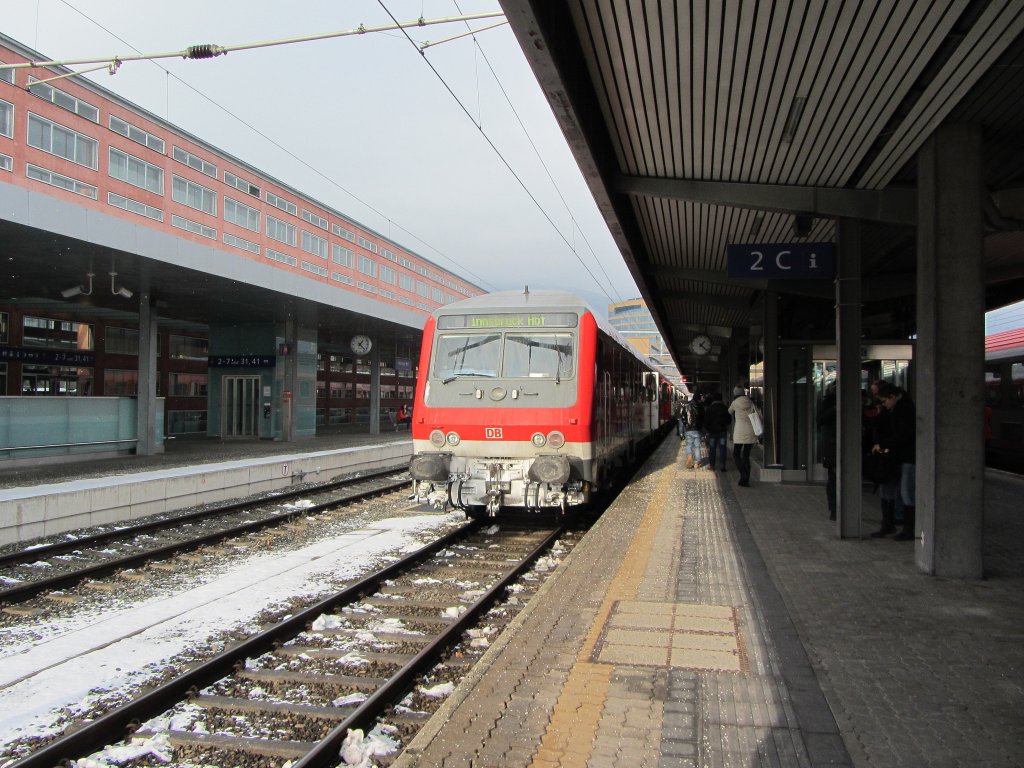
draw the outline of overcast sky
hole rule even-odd
[[[577,291],[603,311],[608,303],[639,294],[508,25],[427,48],[425,57],[399,30],[236,52],[204,62],[175,58],[123,63],[114,77],[103,71],[88,76],[107,88],[332,207],[487,290],[550,288]],[[55,60],[173,52],[201,42],[228,46],[390,24],[385,7],[401,22],[501,10],[496,0],[383,0],[301,0],[290,2],[259,0],[1,0],[0,31]],[[462,22],[409,30],[415,43],[440,41],[467,31]],[[471,22],[475,29],[494,24],[492,20]]]

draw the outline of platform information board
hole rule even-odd
[[[727,273],[729,278],[782,279],[834,279],[836,272],[836,249],[834,243],[775,243],[771,244],[727,244]]]

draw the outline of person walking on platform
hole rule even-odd
[[[837,455],[837,403],[835,381],[827,386],[826,391],[817,413],[816,422],[819,443],[822,459],[822,463],[827,472],[826,487],[826,498],[830,521],[836,519],[837,477],[836,471]]]
[[[915,524],[916,438],[916,409],[908,394],[902,389],[884,381],[879,388],[879,396],[888,414],[886,428],[872,448],[872,453],[893,453],[899,466],[898,485],[898,494],[903,503],[903,527],[893,540],[906,541],[916,538]],[[888,512],[883,496],[883,524],[881,530],[870,535],[874,537],[882,536],[894,529],[895,500]]]
[[[701,441],[704,424],[704,409],[700,399],[700,395],[694,394],[683,411],[683,417],[685,433],[686,467],[700,468],[702,461]]]
[[[731,417],[720,393],[716,392],[709,396],[710,401],[705,411],[705,426],[707,437],[709,457],[707,466],[712,470],[726,471],[726,456],[728,436],[728,429],[731,422]]]
[[[736,386],[733,390],[734,399],[728,408],[728,413],[732,415],[734,422],[733,427],[734,461],[740,474],[739,486],[748,488],[751,469],[750,455],[753,445],[758,441],[749,415],[754,412],[754,404],[741,387]]]

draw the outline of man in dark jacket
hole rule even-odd
[[[728,429],[731,422],[731,417],[719,391],[710,395],[710,401],[706,409],[704,423],[707,434],[708,448],[709,453],[708,466],[712,471],[717,468],[722,472],[726,471],[726,458],[728,434]]]
[[[898,493],[904,504],[904,521],[902,529],[893,540],[912,540],[916,538],[915,513],[916,409],[908,394],[899,387],[883,382],[879,388],[879,395],[883,406],[888,412],[888,428],[872,448],[872,452],[889,452],[895,455],[900,468]],[[895,529],[892,518],[887,518],[886,511],[883,507],[883,531]]]

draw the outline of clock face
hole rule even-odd
[[[697,355],[706,355],[711,352],[713,344],[711,338],[705,334],[701,334],[693,338],[690,344],[690,348],[693,353]]]
[[[351,339],[350,346],[353,352],[357,354],[366,354],[372,349],[372,341],[368,336],[361,334],[355,336]]]

